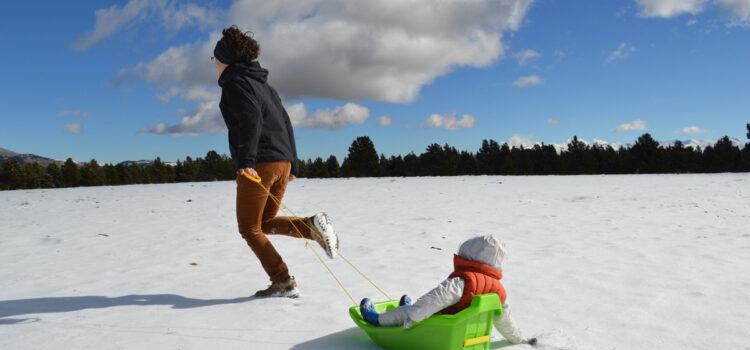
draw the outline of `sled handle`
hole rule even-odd
[[[242,174],[247,178],[252,181],[258,183],[262,182],[261,181],[261,177],[259,176],[253,177],[248,174],[243,172]]]
[[[467,339],[464,342],[464,347],[475,345],[487,342],[491,341],[490,340],[490,336],[488,335],[489,336],[484,336],[475,338]]]

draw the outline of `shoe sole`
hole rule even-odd
[[[279,292],[275,292],[268,295],[260,295],[256,293],[254,297],[261,298],[283,297],[294,299],[298,298],[300,295],[300,291],[295,287],[292,288],[284,291]]]
[[[338,236],[332,226],[330,219],[326,213],[322,213],[322,216],[315,216],[313,222],[315,227],[318,232],[322,237],[325,243],[325,251],[327,255],[330,259],[334,259],[337,255],[337,253],[339,246],[339,241]],[[330,237],[335,237],[336,241],[334,245],[336,247],[331,250]],[[330,230],[321,230],[321,228],[330,228],[331,233],[325,234]]]

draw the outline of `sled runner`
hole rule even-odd
[[[362,317],[358,306],[350,307],[349,313],[354,322],[377,344],[393,350],[489,350],[490,336],[493,326],[493,318],[502,314],[502,305],[497,294],[475,295],[469,307],[454,315],[434,315],[420,322],[414,322],[411,328],[397,327],[377,327],[366,322]],[[374,303],[375,311],[382,312],[398,307],[399,300]]]

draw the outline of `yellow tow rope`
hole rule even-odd
[[[263,188],[276,205],[289,214],[287,218],[292,226],[301,238],[305,239],[304,236],[294,223],[291,217],[297,217],[297,215],[270,192],[271,191],[262,184],[260,176],[253,177],[242,171],[243,176],[256,183],[262,188]],[[306,240],[305,246],[311,249],[315,255],[338,284],[351,300],[354,305],[358,305],[356,301],[321,257],[311,245]],[[346,262],[366,280],[371,284],[382,294],[389,300],[393,299],[388,295],[369,278],[340,253],[335,247],[330,247],[330,249],[336,251],[338,255]],[[312,234],[316,235],[321,241],[325,242],[318,231],[309,226],[304,220],[301,220],[302,224],[308,228]]]

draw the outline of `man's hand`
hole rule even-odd
[[[290,182],[294,180],[295,178],[296,180],[296,176],[295,175],[290,173],[289,176],[288,181]]]
[[[258,174],[255,169],[251,168],[244,168],[240,170],[241,175],[242,174],[246,174],[253,178],[257,178],[258,176]]]

